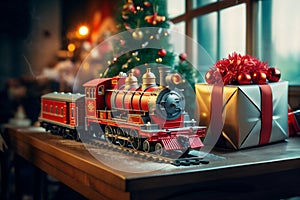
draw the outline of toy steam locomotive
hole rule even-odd
[[[160,79],[160,84],[156,85],[156,77],[148,68],[146,73],[142,77],[142,83],[140,86],[136,77],[131,73],[127,77],[125,73],[121,73],[117,76],[112,78],[98,78],[87,82],[83,85],[85,94],[62,93],[53,92],[42,96],[41,101],[41,111],[40,122],[41,126],[53,133],[79,140],[84,137],[104,138],[107,142],[117,144],[123,147],[130,147],[136,150],[142,150],[146,152],[154,151],[158,154],[162,154],[163,150],[174,150],[197,149],[203,146],[202,139],[205,135],[206,130],[205,127],[196,126],[196,121],[190,118],[188,114],[184,111],[185,103],[185,98],[181,91],[174,86],[182,81],[179,74],[171,74],[169,67],[159,67]]]

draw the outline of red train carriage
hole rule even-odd
[[[86,100],[86,130],[91,132],[95,136],[102,137],[101,133],[104,132],[104,137],[108,142],[117,143],[122,146],[130,146],[135,149],[141,149],[147,152],[155,150],[160,155],[164,150],[183,150],[191,148],[199,148],[203,146],[200,138],[205,136],[205,128],[196,126],[194,120],[190,120],[189,115],[184,111],[185,103],[184,97],[180,90],[171,88],[180,82],[180,76],[177,74],[169,74],[170,69],[162,67],[160,69],[160,85],[156,84],[156,76],[148,70],[143,76],[143,80],[142,85],[138,85],[137,78],[131,74],[127,77],[122,75],[113,78],[99,79],[92,80],[84,84]]]
[[[39,119],[42,127],[44,127],[47,131],[49,130],[53,133],[61,135],[65,137],[70,137],[77,140],[80,138],[76,129],[80,128],[80,125],[84,124],[84,111],[85,113],[84,104],[84,95],[81,94],[63,93],[54,92],[46,94],[41,97],[41,115]]]

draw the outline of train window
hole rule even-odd
[[[74,108],[72,108],[71,113],[71,118],[74,118],[75,113],[74,112]]]
[[[52,113],[52,105],[50,105],[50,113]]]
[[[95,91],[92,87],[91,89],[91,98],[94,98],[94,93]]]
[[[89,88],[84,89],[87,91],[85,91],[86,93],[86,97],[90,98],[88,97],[90,97],[89,92]]]
[[[64,109],[65,108],[61,107],[61,115],[64,116]]]
[[[59,115],[58,114],[58,107],[56,105],[55,110],[55,114]]]
[[[112,80],[112,84],[114,85],[118,83],[118,81],[116,80]]]
[[[103,95],[104,93],[104,85],[100,85],[98,89],[98,95]]]

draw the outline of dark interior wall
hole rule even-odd
[[[40,73],[42,68],[48,65],[51,60],[55,57],[55,53],[60,49],[61,41],[60,23],[61,19],[60,12],[60,0],[43,1],[35,0],[12,0],[8,1],[0,1],[0,59],[0,89],[2,89],[7,80],[11,78],[18,78],[24,75],[36,76]]]
[[[26,38],[30,29],[30,19],[29,4],[29,0],[11,0],[9,1],[1,1],[0,5],[0,22],[1,24],[0,29],[0,33],[10,35],[11,37],[18,38]]]
[[[22,42],[28,35],[31,26],[30,21],[29,4],[29,0],[12,0],[10,1],[1,1],[0,4],[0,66],[0,89],[3,89],[4,84],[8,77],[18,77],[22,73],[22,69],[21,65],[22,61]]]

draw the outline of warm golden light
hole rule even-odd
[[[69,43],[67,47],[68,49],[68,51],[73,52],[75,51],[76,47],[74,43]]]
[[[80,26],[78,30],[79,34],[79,35],[84,36],[88,35],[89,31],[88,27],[83,25],[84,26]]]

